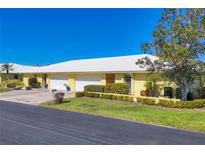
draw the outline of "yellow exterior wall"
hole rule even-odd
[[[140,96],[140,91],[142,90],[146,90],[145,84],[146,80],[146,79],[148,76],[148,74],[146,73],[133,73],[132,76],[131,85],[132,83],[131,89],[131,93],[136,96]],[[176,86],[173,82],[166,81],[162,79],[161,79],[159,74],[152,74],[155,76],[159,78],[159,83],[158,81],[159,89],[159,93],[160,95],[164,95],[164,87],[172,87],[173,89],[173,96],[175,96],[175,92]]]
[[[106,85],[106,74],[102,74],[101,83],[102,85]]]
[[[74,74],[68,74],[68,80],[69,86],[71,91],[75,91],[75,79],[76,75]]]
[[[124,74],[122,73],[119,73],[115,74],[115,83],[124,83]]]
[[[34,74],[24,74],[23,77],[23,81],[25,86],[29,86],[28,82],[29,78],[34,77]]]
[[[92,73],[88,74],[89,73],[83,74],[74,74],[58,73],[60,74],[54,73],[56,74],[47,74],[47,79],[46,83],[48,84],[48,88],[50,88],[50,78],[53,76],[67,76],[68,78],[68,84],[71,90],[71,91],[75,91],[75,82],[77,77],[82,76],[87,76],[100,77],[101,79],[101,83],[102,85],[106,85],[106,73],[100,73],[96,74]],[[131,78],[131,93],[136,96],[140,96],[140,91],[142,90],[146,90],[145,83],[148,73],[132,73]],[[176,85],[171,82],[165,81],[163,79],[158,82],[160,95],[163,95],[164,93],[164,88],[165,86],[172,87],[173,89],[173,95],[175,95],[175,89]],[[124,74],[122,73],[116,73],[115,76],[115,83],[124,83]],[[23,76],[23,80],[25,85],[28,86],[28,80],[29,78],[34,76],[34,74],[24,74]],[[44,87],[43,74],[37,74],[37,81],[40,82]],[[159,77],[159,74],[155,74],[155,76]]]
[[[41,87],[44,87],[45,85],[43,79],[43,74],[37,74],[37,82],[40,82],[41,83]]]

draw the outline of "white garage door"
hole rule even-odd
[[[50,89],[65,90],[66,90],[66,88],[64,84],[68,85],[68,77],[60,76],[53,76],[52,78],[51,76],[50,83]]]
[[[76,79],[75,86],[75,90],[78,91],[83,91],[84,90],[84,86],[89,85],[100,85],[101,83],[101,78],[99,77],[77,77]]]

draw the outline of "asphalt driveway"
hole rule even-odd
[[[37,144],[35,145],[44,144],[88,144],[155,144],[177,144],[175,145],[184,144],[205,144],[205,134],[200,133],[196,133],[174,129],[127,121],[101,117],[90,115],[66,111],[55,110],[42,107],[11,102],[0,101],[0,144]]]
[[[49,90],[45,89],[34,89],[30,90],[17,90],[1,93],[0,94],[0,100],[2,100],[16,102],[27,104],[34,105],[38,105],[40,103],[53,100],[53,98],[52,94]],[[74,97],[74,93],[68,92],[64,92],[65,94],[65,98],[67,98]]]

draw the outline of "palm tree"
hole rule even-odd
[[[9,80],[9,75],[10,71],[13,71],[14,70],[13,65],[14,64],[4,63],[6,64],[2,64],[0,70],[2,72],[4,72],[5,71],[7,75],[7,80]]]

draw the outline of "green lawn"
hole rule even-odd
[[[60,104],[42,103],[41,106],[58,109],[65,110],[75,111],[85,113],[104,116],[109,117],[113,117],[117,118],[130,120],[135,121],[140,121],[148,123],[156,124],[173,127],[197,131],[205,132],[205,109],[204,111],[196,110],[187,110],[167,109],[150,106],[148,106],[137,104],[130,104],[124,103],[117,101],[101,99],[89,98],[73,98],[71,99],[66,99],[64,103]]]

